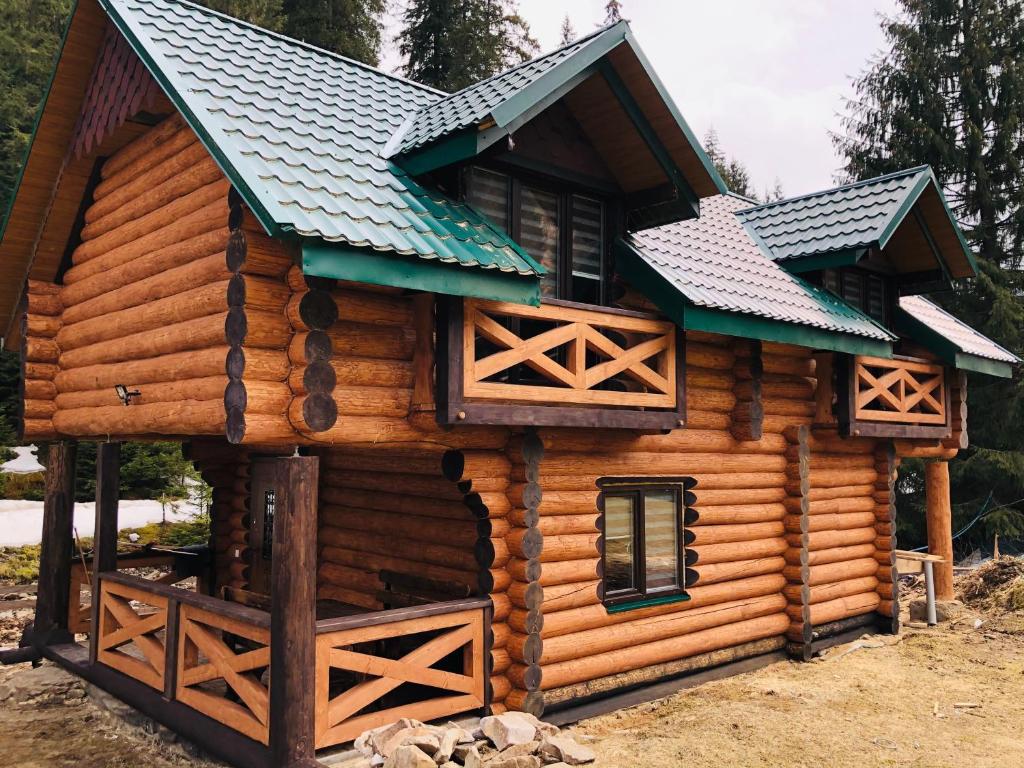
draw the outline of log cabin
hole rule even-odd
[[[787,654],[801,660],[860,631],[898,632],[894,484],[901,457],[926,457],[931,551],[951,556],[948,461],[967,445],[968,377],[1011,375],[1018,358],[923,297],[976,274],[974,259],[927,166],[763,206],[729,192],[623,21],[454,94],[443,93],[179,0],[78,0],[0,241],[0,306],[7,348],[22,351],[23,439],[49,444],[39,597],[35,620],[7,661],[50,658],[235,765],[314,766],[317,752],[402,716],[427,719],[516,709],[552,718],[587,703],[709,669]],[[213,491],[209,547],[171,556],[179,570],[201,576],[194,592],[124,572],[136,562],[117,551],[119,444],[131,440],[176,440]],[[77,442],[98,442],[96,536],[88,569],[72,574],[72,492]],[[949,562],[939,576],[940,598],[952,592]],[[81,582],[91,583],[91,608],[78,604]]]

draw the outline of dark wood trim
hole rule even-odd
[[[456,600],[405,607],[354,615],[320,620],[316,622],[316,634],[321,634],[391,623],[407,620],[454,613],[466,610],[483,609],[493,605],[489,597],[476,597],[462,600]]]
[[[232,603],[206,595],[159,583],[121,572],[106,572],[101,575],[101,581],[107,581],[124,585],[159,596],[206,610],[219,615],[259,628],[270,628],[270,613],[248,606]]]
[[[545,297],[541,299],[541,304],[566,308],[583,310],[603,313],[615,316],[654,320],[660,320],[664,318],[655,313],[624,309],[622,308],[590,304],[554,298]]]
[[[180,602],[175,598],[169,598],[166,607],[165,642],[164,686],[163,695],[167,700],[173,700],[176,694],[178,666],[179,644],[181,639],[179,630],[180,612]],[[93,636],[99,634],[94,632]]]
[[[269,742],[275,768],[297,768],[317,765],[315,758],[315,687],[310,684],[310,676],[316,668],[316,585],[319,458],[315,456],[296,456],[275,460],[276,509],[273,524],[273,543],[271,573],[270,653],[273,682],[270,688],[269,721]]]
[[[100,614],[99,579],[101,573],[117,569],[118,502],[119,498],[121,443],[109,442],[97,445],[96,467],[95,512],[94,539],[92,563],[92,585],[90,647],[90,662],[96,663],[98,648],[98,630]]]
[[[167,700],[161,693],[103,664],[88,664],[88,650],[79,644],[71,643],[47,646],[42,652],[46,657],[69,672],[98,687],[192,742],[213,756],[239,768],[276,768],[271,761],[270,750],[257,742],[179,702]]]
[[[647,678],[642,682],[626,683],[607,692],[580,695],[580,685],[547,691],[552,699],[550,710],[545,714],[545,721],[560,726],[658,699],[705,683],[756,670],[787,659],[785,652],[781,650],[784,640],[779,637],[748,643],[646,668]],[[626,679],[632,672],[594,680],[590,684],[614,686],[617,681]]]
[[[33,645],[37,647],[53,643],[74,641],[68,630],[70,594],[70,577],[73,547],[73,520],[74,490],[77,444],[71,441],[50,443],[45,478],[45,489],[39,575],[35,617],[31,636]]]

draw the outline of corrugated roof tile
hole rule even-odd
[[[1016,356],[923,296],[905,296],[900,298],[900,308],[920,322],[949,341],[963,353],[992,360],[1013,364],[1021,362]]]

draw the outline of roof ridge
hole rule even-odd
[[[838,192],[845,191],[903,176],[915,175],[927,170],[931,173],[931,167],[927,163],[914,167],[900,170],[867,179],[857,181],[823,190],[817,191],[754,206],[737,212],[739,214],[745,214],[770,208],[775,206],[779,206]]]
[[[457,91],[445,94],[443,98],[429,105],[424,106],[413,115],[415,116],[452,98],[542,60],[555,55],[567,49],[582,43],[588,43],[602,34],[621,25],[629,26],[625,18],[615,22],[601,27],[589,34],[515,65],[509,68],[466,86]]]
[[[250,29],[255,30],[264,35],[278,39],[327,57],[350,64],[378,75],[425,90],[443,97],[451,95],[447,92],[427,85],[337,53],[246,21],[196,3],[191,0],[145,0],[145,2],[182,5],[211,16],[214,16]],[[106,0],[111,3],[119,0]]]

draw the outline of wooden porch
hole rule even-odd
[[[153,554],[119,562],[116,547],[119,444],[99,446],[96,537],[90,571],[59,555],[71,550],[69,477],[73,477],[74,443],[52,445],[42,560],[55,563],[51,588],[42,581],[35,624],[26,634],[28,650],[59,663],[233,765],[315,766],[315,751],[350,741],[363,731],[407,716],[425,721],[488,708],[492,601],[487,597],[440,600],[430,594],[391,592],[384,611],[316,597],[318,457],[273,457],[270,485],[276,509],[271,521],[273,558],[267,594],[261,596],[225,586],[214,596],[175,585],[177,573],[151,579],[118,570],[119,565],[169,565],[167,555]],[[80,604],[81,581],[90,586],[91,605]],[[74,643],[74,633],[89,632],[88,643]]]

